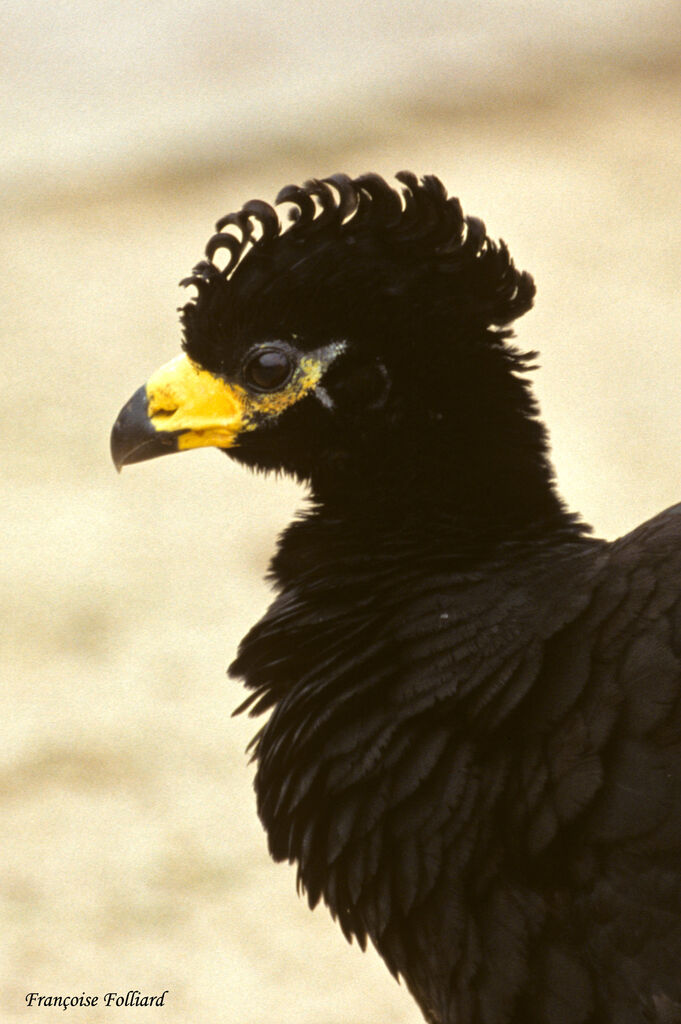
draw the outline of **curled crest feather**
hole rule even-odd
[[[206,257],[181,284],[196,286],[197,296],[183,308],[184,327],[191,329],[191,321],[207,303],[213,310],[217,291],[224,306],[257,301],[279,284],[278,298],[285,303],[284,289],[302,288],[301,280],[323,288],[324,278],[343,272],[357,299],[377,297],[421,296],[420,303],[449,304],[454,319],[478,328],[503,327],[530,309],[536,289],[530,274],[516,270],[505,243],[489,239],[482,220],[464,215],[459,200],[449,196],[440,180],[431,174],[418,179],[412,172],[402,171],[396,175],[397,189],[375,173],[351,178],[343,173],[282,188],[274,203],[283,209],[283,218],[271,204],[253,199],[239,210],[220,218],[205,250]]]

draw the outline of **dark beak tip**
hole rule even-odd
[[[148,412],[148,400],[146,387],[142,386],[132,396],[120,411],[112,429],[110,442],[111,458],[119,474],[124,466],[150,459],[177,451],[177,436],[171,432],[157,431],[151,421]]]

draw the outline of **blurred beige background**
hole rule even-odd
[[[542,351],[536,385],[551,432],[561,490],[603,536],[614,537],[681,497],[679,474],[681,77],[681,12],[663,0],[623,3],[384,3],[241,0],[58,5],[34,1],[5,6],[0,66],[1,301],[2,641],[0,1020],[7,1021],[331,1024],[416,1023],[419,1014],[373,954],[348,946],[323,909],[311,914],[295,894],[293,869],[269,863],[243,751],[254,724],[229,717],[242,692],[224,673],[241,635],[269,602],[263,575],[275,536],[301,501],[294,485],[251,477],[213,450],[132,467],[118,478],[108,459],[108,433],[120,405],[157,365],[178,351],[177,282],[199,258],[215,218],[253,197],[271,199],[282,184],[336,171],[435,172],[537,278],[538,305],[518,326],[520,344]],[[26,1009],[25,993],[100,995],[95,1010]],[[104,992],[168,993],[163,1009],[102,1008]]]

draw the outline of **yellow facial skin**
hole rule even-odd
[[[152,374],[146,385],[149,420],[157,431],[183,432],[177,436],[177,448],[182,450],[204,446],[232,447],[236,438],[243,428],[246,417],[247,397],[245,390],[237,385],[232,385],[202,369],[185,355],[179,355]]]
[[[172,432],[177,435],[178,450],[208,447],[233,448],[240,434],[256,428],[266,419],[273,419],[318,386],[324,371],[345,346],[337,342],[300,357],[289,380],[282,388],[267,392],[250,391],[242,385],[215,376],[184,355],[177,356],[152,374],[146,385],[148,418],[155,430]]]
[[[292,369],[290,375],[281,386],[264,391],[210,373],[185,355],[180,355],[156,371],[145,385],[136,392],[121,410],[112,430],[111,441],[112,458],[117,468],[181,450],[210,446],[226,449],[237,447],[240,435],[256,429],[268,420],[275,420],[285,410],[311,392],[324,406],[331,407],[333,402],[320,382],[326,369],[346,346],[344,342],[334,342],[304,355],[287,343]],[[256,348],[248,354],[251,358],[259,352]],[[263,343],[262,348],[271,348],[273,343]]]

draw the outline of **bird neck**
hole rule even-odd
[[[498,556],[505,558],[505,551],[546,549],[591,543],[590,530],[576,515],[566,512],[560,504],[549,514],[512,528],[507,524],[472,522],[468,516],[451,510],[444,502],[438,505],[416,503],[398,510],[380,505],[339,509],[314,503],[285,530],[270,565],[270,577],[280,591],[311,587],[314,592],[322,591],[327,580],[334,586],[339,579],[351,579],[356,586],[372,586],[396,573],[396,579],[413,569],[419,573],[467,573],[470,569]]]
[[[459,533],[466,545],[511,540],[545,524],[547,531],[573,523],[576,517],[568,512],[554,488],[550,466],[540,458],[512,459],[498,450],[486,450],[479,444],[475,460],[457,458],[452,445],[444,449],[442,459],[433,458],[433,449],[414,460],[407,455],[403,462],[397,459],[372,466],[372,457],[360,464],[356,461],[341,469],[335,468],[332,481],[321,474],[311,482],[312,500],[326,518],[354,524],[367,536],[399,533],[420,523],[423,531],[434,528],[449,535]]]
[[[347,436],[314,465],[310,478],[313,499],[332,515],[366,524],[372,520],[397,528],[405,520],[441,520],[459,525],[466,534],[494,534],[500,539],[508,539],[538,523],[571,519],[555,489],[546,432],[538,417],[538,409],[528,380],[521,375],[527,365],[514,349],[476,339],[467,347],[441,344],[426,365],[391,368],[392,390],[383,408],[364,411],[343,423]]]

